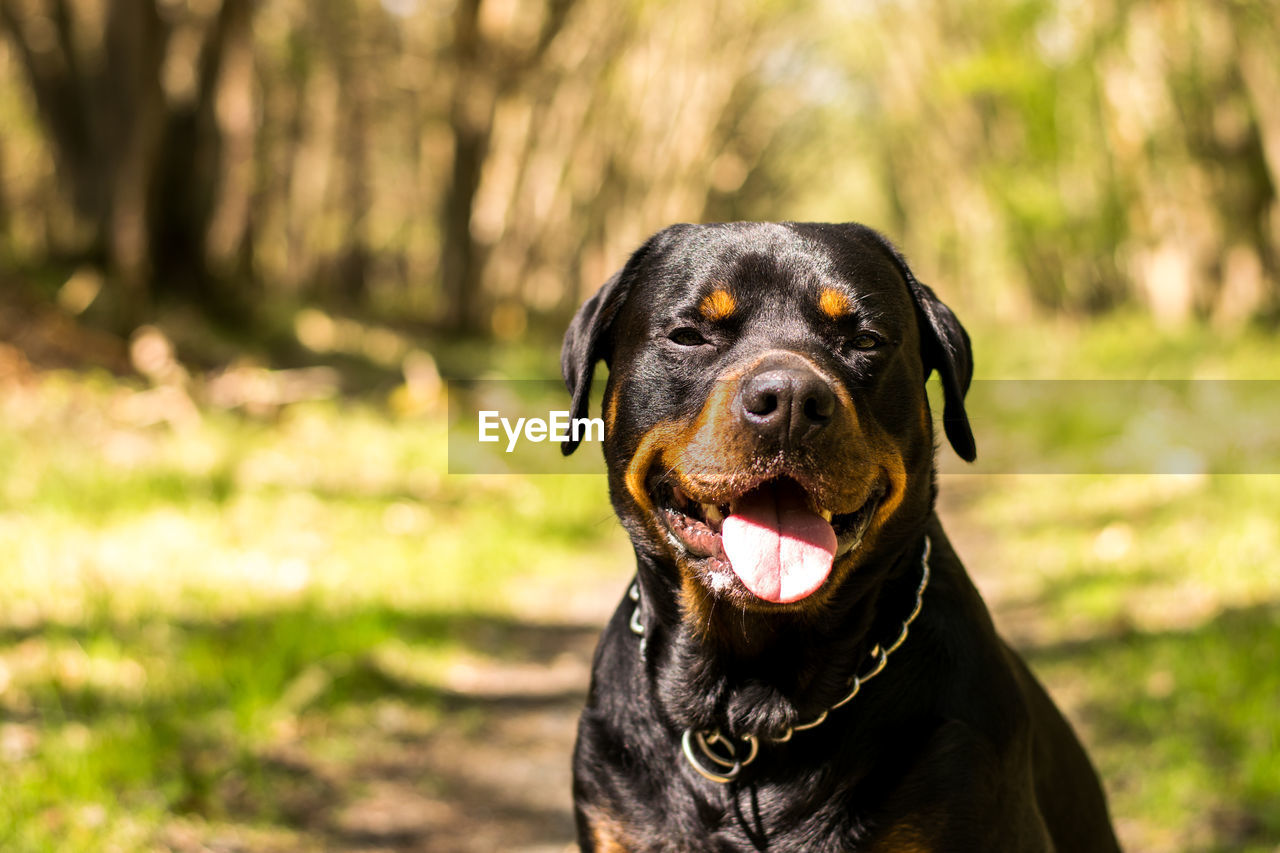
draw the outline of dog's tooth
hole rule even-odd
[[[714,504],[704,503],[701,506],[705,520],[713,524],[717,524],[723,521],[723,516],[718,506]]]
[[[829,523],[831,522],[833,515],[831,511],[826,509],[820,509],[819,514],[823,519]]]

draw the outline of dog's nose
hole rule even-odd
[[[811,439],[833,419],[836,403],[835,395],[827,381],[804,362],[788,359],[782,363],[772,358],[757,367],[741,384],[740,415],[745,424],[761,437],[777,441],[785,446],[797,446]]]

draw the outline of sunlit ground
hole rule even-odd
[[[459,477],[445,473],[444,414],[440,399],[403,400],[405,392],[244,408],[191,407],[182,394],[100,374],[8,374],[0,396],[0,850],[239,850],[353,849],[562,850],[569,842],[568,753],[596,627],[625,585],[631,557],[595,477]],[[1137,851],[1275,851],[1280,843],[1280,476],[945,476],[943,508],[953,537],[1004,627],[1072,716],[1102,773],[1125,846]],[[1280,378],[1280,352],[1262,335],[1156,334],[1119,320],[1091,332],[1069,327],[974,333],[982,377]]]

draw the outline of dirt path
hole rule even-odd
[[[292,762],[322,782],[325,814],[297,833],[271,839],[260,837],[221,844],[205,836],[199,849],[311,849],[357,851],[439,851],[443,853],[553,853],[576,850],[571,812],[571,754],[577,716],[586,692],[591,656],[598,632],[626,585],[626,567],[619,567],[618,577],[602,580],[587,590],[544,589],[532,599],[520,622],[489,629],[502,636],[484,641],[522,650],[516,661],[493,657],[454,666],[444,680],[444,713],[426,724],[411,713],[386,714],[360,734],[358,753],[335,760],[318,758],[316,740],[307,737],[292,754],[285,749],[279,761]],[[984,565],[985,539],[965,515],[966,488],[945,499],[942,508],[959,549],[973,565]],[[977,583],[999,603],[998,578],[977,573]],[[176,834],[168,840],[172,847],[188,848]]]

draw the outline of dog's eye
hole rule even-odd
[[[868,350],[873,349],[881,345],[882,341],[878,336],[864,332],[855,336],[850,342],[852,348],[860,350]]]
[[[669,340],[681,346],[692,347],[701,346],[709,342],[695,329],[691,327],[680,327],[670,332],[668,335]]]

